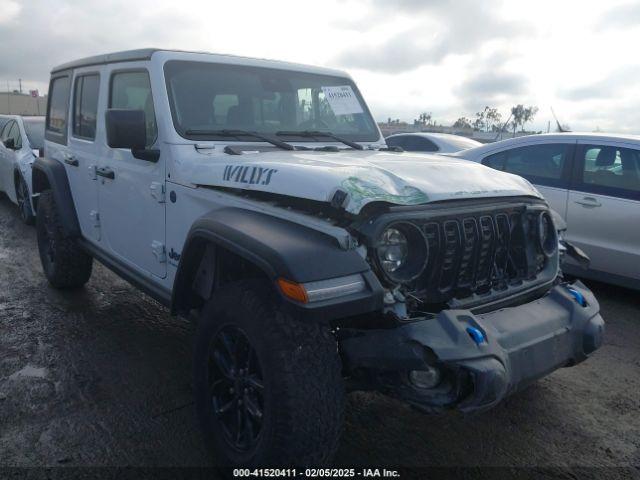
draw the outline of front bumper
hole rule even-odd
[[[453,407],[466,412],[488,409],[526,384],[562,367],[574,365],[584,360],[602,344],[604,325],[595,296],[580,282],[557,285],[541,298],[526,304],[477,315],[468,310],[444,310],[433,318],[405,324],[392,329],[378,330],[347,329],[341,332],[340,348],[347,371],[370,387],[398,397],[425,411],[436,412]],[[425,370],[436,367],[443,374],[441,382],[434,388],[418,387],[409,380],[409,372]],[[469,327],[479,330],[484,338],[474,340],[468,331]],[[584,305],[579,301],[580,293],[585,301]],[[569,288],[579,292],[571,294]]]

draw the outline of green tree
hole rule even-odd
[[[453,124],[453,128],[463,128],[468,129],[473,128],[469,119],[465,117],[461,117]]]
[[[533,121],[534,118],[538,111],[538,107],[534,106],[525,107],[521,103],[511,108],[512,120],[510,124],[513,130],[514,136],[518,126],[520,126],[522,132],[524,132],[524,125],[529,122]]]

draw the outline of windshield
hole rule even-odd
[[[39,118],[37,119],[23,119],[24,128],[31,148],[35,149],[39,149],[43,148],[44,144],[44,118]]]
[[[284,131],[291,132],[310,130],[330,132],[352,141],[378,141],[378,130],[355,84],[348,78],[258,67],[183,61],[168,61],[164,68],[174,126],[181,136],[191,139],[221,139],[213,132],[225,129],[250,131],[262,134],[273,134]],[[288,136],[300,141],[319,141],[308,137]]]

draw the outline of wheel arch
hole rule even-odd
[[[354,250],[343,250],[333,237],[299,224],[260,212],[238,208],[224,208],[206,214],[194,223],[188,235],[181,253],[172,291],[172,314],[184,314],[198,305],[193,296],[205,301],[215,292],[215,287],[229,275],[234,280],[256,277],[268,278],[283,301],[291,303],[275,286],[275,280],[281,278],[300,283],[316,281],[370,271],[369,264]],[[228,270],[220,270],[221,265]]]
[[[74,203],[66,171],[63,165],[56,161],[45,158],[39,158],[33,163],[32,176],[32,195],[39,194],[46,190],[51,190],[60,215],[62,226],[66,235],[73,237],[80,236],[81,232]]]

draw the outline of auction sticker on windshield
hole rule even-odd
[[[335,115],[345,115],[363,113],[362,107],[350,85],[344,86],[336,86],[322,87],[323,93]]]

